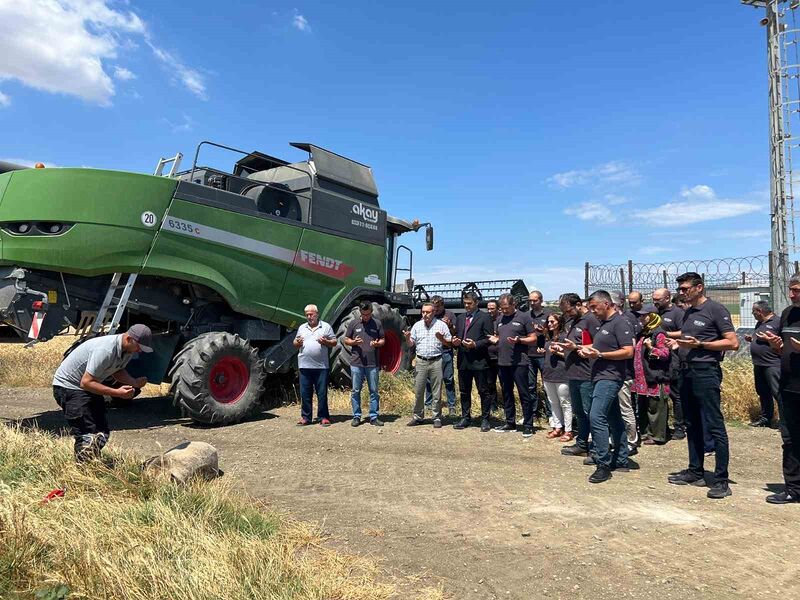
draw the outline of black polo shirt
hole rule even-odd
[[[528,346],[522,343],[512,344],[507,341],[507,337],[528,337],[534,332],[533,323],[528,313],[517,310],[510,316],[502,316],[495,324],[496,333],[499,337],[498,346],[498,366],[520,366],[529,364]]]
[[[594,336],[592,346],[601,353],[609,352],[633,346],[634,332],[630,322],[622,315],[615,313],[607,320],[601,322],[599,328]],[[611,360],[604,358],[597,358],[592,365],[592,381],[606,380],[625,381],[627,373],[626,360]]]
[[[452,334],[455,330],[456,322],[456,317],[454,313],[449,310],[445,309],[439,314],[433,315],[438,319],[444,321],[444,319],[448,319],[450,324],[446,323]],[[443,353],[453,353],[453,347],[443,347]]]
[[[345,334],[348,338],[352,339],[360,336],[362,339],[362,343],[358,345],[350,347],[351,351],[351,366],[362,367],[375,367],[379,366],[378,357],[379,349],[370,346],[370,342],[374,340],[379,340],[384,338],[384,330],[381,321],[373,317],[365,323],[359,318],[351,322],[348,327]]]
[[[774,350],[766,340],[760,339],[756,336],[759,332],[764,333],[768,332],[779,335],[781,330],[781,316],[773,314],[771,318],[761,322],[758,322],[755,328],[750,345],[750,350],[753,364],[757,366],[768,367],[780,367],[781,363],[781,355]]]
[[[679,307],[672,305],[665,310],[659,309],[659,314],[662,319],[662,323],[661,328],[666,332],[679,331],[683,322],[685,311]]]
[[[693,337],[702,342],[708,342],[723,339],[723,333],[734,332],[730,312],[721,304],[707,298],[704,303],[697,307],[691,307],[687,309],[680,329],[682,337]],[[724,352],[710,350],[702,348],[690,348],[685,354],[684,358],[687,362],[704,363],[720,362],[723,358]]]
[[[585,344],[591,344],[594,336],[597,330],[600,326],[600,321],[591,312],[587,312],[585,315],[576,317],[565,324],[565,328],[567,332],[567,338],[578,345]],[[591,360],[580,357],[577,351],[567,352],[565,358],[565,365],[567,376],[569,380],[583,381],[591,381],[592,364]]]
[[[800,353],[794,351],[791,343],[790,338],[800,339],[800,307],[796,306],[789,306],[782,313],[780,320],[781,333],[784,345],[781,361],[781,389],[791,393],[800,394]]]
[[[565,365],[565,358],[557,354],[552,352],[551,348],[552,342],[546,340],[545,345],[545,352],[542,370],[542,380],[546,382],[557,383],[568,383]],[[558,342],[564,341],[566,334],[562,332],[557,338]]]
[[[552,312],[550,309],[542,308],[540,312],[535,313],[532,311],[528,311],[531,319],[535,326],[540,326],[544,329],[546,329],[547,319]],[[537,336],[537,345],[528,347],[529,356],[537,358],[542,358],[543,355],[536,350],[539,349],[544,349],[546,338],[543,332]]]

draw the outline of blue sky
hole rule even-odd
[[[739,256],[765,253],[769,247],[766,49],[760,11],[726,0],[662,3],[621,0],[606,2],[512,2],[493,6],[483,2],[208,2],[178,3],[89,0],[0,0],[0,154],[0,158],[148,172],[160,157],[182,151],[190,162],[196,143],[205,139],[298,161],[305,155],[287,146],[289,141],[309,141],[373,166],[383,207],[396,216],[432,221],[436,227],[436,251],[424,253],[422,234],[405,241],[414,247],[417,282],[521,277],[550,297],[582,288],[583,264]],[[227,156],[208,155],[209,161],[228,167]]]

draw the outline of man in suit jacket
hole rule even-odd
[[[458,351],[459,388],[461,400],[461,420],[454,425],[454,429],[463,429],[470,426],[471,397],[474,380],[481,402],[481,431],[485,432],[490,430],[490,398],[488,392],[488,378],[489,358],[488,354],[489,336],[493,334],[493,325],[490,316],[478,309],[478,296],[473,292],[465,292],[462,300],[466,312],[457,316],[456,329],[453,345]]]

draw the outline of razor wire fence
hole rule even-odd
[[[660,288],[668,288],[674,295],[677,286],[676,277],[686,272],[696,272],[703,278],[707,296],[725,305],[731,312],[737,326],[745,326],[749,318],[749,308],[754,300],[769,299],[769,291],[772,278],[770,254],[744,257],[696,260],[683,260],[659,263],[637,263],[630,260],[621,265],[595,265],[585,262],[585,297],[600,289],[608,291],[621,291],[626,294],[635,291],[641,292],[646,302],[650,302],[652,292]]]

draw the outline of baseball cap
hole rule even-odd
[[[152,332],[148,326],[141,324],[134,324],[126,333],[130,338],[137,342],[142,352],[149,353],[153,351],[151,344],[152,344]]]

